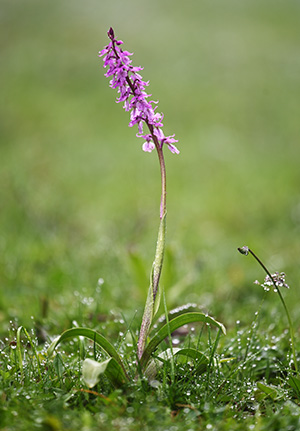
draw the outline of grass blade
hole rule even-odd
[[[40,379],[42,379],[40,363],[38,354],[36,350],[35,345],[27,331],[23,326],[20,326],[17,331],[17,346],[18,356],[19,366],[21,373],[22,377],[24,375],[23,370],[23,361],[21,349],[21,334],[23,331],[25,335],[30,344],[37,361],[37,366]]]

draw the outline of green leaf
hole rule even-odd
[[[156,376],[158,368],[160,368],[163,364],[159,362],[165,362],[170,361],[172,356],[184,356],[192,359],[196,361],[196,373],[201,374],[206,371],[209,361],[209,360],[204,354],[197,350],[192,348],[174,348],[172,349],[168,348],[157,356],[158,361],[151,360],[146,369],[145,374],[148,379],[151,380]]]
[[[196,369],[195,369],[197,374],[201,374],[205,372],[207,369],[209,362],[209,360],[204,354],[197,350],[192,348],[183,348],[176,352],[175,355],[181,355],[195,360]]]
[[[222,324],[211,317],[205,314],[198,312],[192,312],[190,313],[186,313],[176,317],[167,324],[162,327],[150,341],[145,350],[140,360],[142,368],[145,368],[153,352],[156,348],[168,335],[169,331],[172,332],[184,325],[190,323],[195,322],[199,322],[208,323],[213,325],[217,327],[226,335],[226,329]]]
[[[258,382],[257,385],[258,389],[265,394],[265,398],[269,397],[274,400],[278,398],[278,389],[273,386],[268,386],[260,382]]]
[[[166,223],[166,212],[162,218],[160,222],[159,230],[154,261],[152,267],[150,279],[150,284],[147,297],[142,320],[139,337],[138,344],[138,355],[139,359],[142,356],[153,318],[159,309],[160,301],[159,281],[162,269],[165,245]]]
[[[202,308],[196,304],[188,303],[175,308],[174,308],[169,311],[168,310],[167,319],[166,318],[166,313],[162,314],[159,318],[155,320],[155,328],[152,328],[151,332],[157,332],[161,327],[165,325],[167,321],[170,321],[174,319],[174,318],[186,313],[191,312],[203,312],[203,308]]]
[[[185,356],[183,357],[194,359],[192,360],[197,361],[196,366],[197,364],[197,373],[200,374],[206,371],[209,360],[204,354],[197,350],[193,348],[173,348],[173,356]],[[169,360],[170,358],[171,352],[172,354],[171,349],[167,349],[167,350],[163,352],[159,355],[158,356],[164,360]]]
[[[183,355],[190,358],[195,360],[199,362],[200,361],[207,362],[208,364],[208,358],[202,353],[196,349],[192,348],[183,348],[179,350],[173,355]]]
[[[121,367],[126,377],[126,371],[124,367],[123,363],[119,355],[111,343],[104,337],[102,335],[91,329],[79,327],[77,328],[72,328],[67,330],[54,340],[51,344],[48,349],[48,355],[51,356],[56,348],[61,342],[66,340],[70,338],[79,337],[84,337],[89,339],[93,341],[97,344],[110,356],[115,359],[115,360]]]
[[[83,361],[82,370],[82,376],[85,383],[89,388],[93,388],[99,381],[102,374],[106,374],[109,379],[114,385],[118,387],[125,383],[127,379],[122,368],[118,362],[114,358],[110,358],[100,363],[88,358]]]

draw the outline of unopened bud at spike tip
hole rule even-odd
[[[108,37],[112,40],[114,39],[114,31],[112,27],[110,27],[109,31],[106,33],[108,33]]]

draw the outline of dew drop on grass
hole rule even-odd
[[[82,304],[85,305],[89,306],[94,302],[94,298],[92,297],[83,297],[81,301]]]

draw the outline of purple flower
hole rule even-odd
[[[115,40],[114,32],[111,27],[108,32],[108,36],[110,40],[109,44],[99,53],[99,57],[103,57],[104,67],[108,69],[104,76],[111,77],[110,84],[111,88],[116,88],[119,95],[116,102],[124,102],[124,110],[130,111],[130,119],[129,126],[138,125],[138,132],[137,137],[143,137],[145,140],[142,149],[147,152],[151,152],[154,148],[162,148],[165,143],[171,152],[179,154],[177,147],[173,144],[179,141],[174,138],[175,134],[165,137],[162,129],[163,125],[162,121],[163,117],[163,113],[155,113],[156,107],[151,106],[159,102],[147,100],[151,95],[144,90],[149,86],[149,81],[143,81],[142,76],[138,73],[144,68],[131,66],[132,61],[129,57],[133,54],[127,51],[124,51],[119,47],[124,43],[120,40]],[[150,133],[145,135],[143,129],[144,124],[146,124]]]
[[[152,135],[150,134],[146,135],[141,136],[144,137],[145,141],[142,147],[143,151],[148,152],[152,152],[152,151],[155,147],[155,145],[152,140]]]

